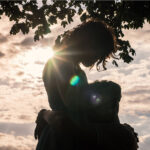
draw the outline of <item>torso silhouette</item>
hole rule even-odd
[[[136,150],[137,142],[133,131],[116,121],[119,118],[112,119],[112,117],[108,119],[107,116],[100,119],[101,121],[97,122],[97,121],[91,123],[87,122],[86,111],[86,100],[83,96],[83,92],[87,87],[87,79],[85,73],[81,69],[77,69],[70,63],[64,63],[57,61],[53,62],[50,59],[45,66],[43,77],[43,80],[45,80],[45,86],[48,94],[49,104],[53,111],[57,110],[56,111],[56,115],[53,115],[58,119],[51,118],[52,122],[45,128],[39,141],[37,148],[37,150],[84,150],[82,149],[88,150],[95,149],[104,150]],[[80,82],[78,86],[72,86],[68,84],[72,76],[77,75],[80,77]],[[92,114],[93,119],[94,118],[94,114]]]
[[[106,123],[96,124],[89,124],[88,126],[82,127],[73,122],[69,117],[61,112],[57,112],[53,117],[53,122],[48,126],[44,129],[43,134],[44,138],[42,138],[40,148],[36,150],[84,150],[82,149],[89,150],[136,150],[137,148],[137,140],[134,131],[130,126],[122,124],[110,124]]]
[[[71,99],[70,97],[69,101],[67,97],[70,96],[70,91],[72,95],[71,97],[78,97],[78,92],[80,92],[82,86],[87,85],[87,81],[86,74],[81,69],[79,66],[74,66],[73,63],[60,60],[53,58],[55,59],[49,59],[44,68],[43,75],[43,79],[44,83],[48,96],[49,104],[52,110],[57,111],[66,111],[68,105],[71,105]],[[75,75],[79,77],[80,81],[79,82],[76,86],[71,86],[70,83],[71,78],[75,76]]]

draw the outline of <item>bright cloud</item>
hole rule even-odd
[[[0,138],[1,142],[0,147],[1,150],[33,150],[35,149],[36,143],[33,138],[33,136],[25,136],[27,137],[19,136],[15,136],[12,134],[8,134],[0,133]]]

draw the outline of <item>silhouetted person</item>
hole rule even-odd
[[[52,110],[50,113],[56,114],[52,117],[50,117],[53,125],[50,128],[47,124],[47,115],[47,111],[43,111],[39,115],[37,121],[37,126],[35,132],[35,137],[40,138],[39,142],[39,148],[43,150],[42,146],[50,139],[51,146],[59,146],[54,143],[57,141],[61,142],[60,139],[64,138],[62,144],[67,146],[65,143],[65,137],[72,143],[69,147],[74,145],[73,134],[79,128],[81,128],[81,134],[83,129],[82,126],[80,127],[81,123],[83,123],[86,125],[89,120],[88,116],[85,112],[89,113],[87,107],[83,107],[82,94],[88,85],[87,80],[85,73],[81,69],[79,65],[81,63],[86,67],[91,67],[96,64],[98,70],[101,63],[105,70],[106,59],[111,56],[116,52],[116,42],[114,34],[111,28],[103,22],[95,20],[91,20],[83,23],[72,30],[66,32],[60,42],[61,43],[56,43],[55,48],[56,54],[54,58],[48,61],[44,68],[43,75],[43,79],[44,83],[48,96],[49,103]],[[62,123],[68,122],[67,127],[67,131],[64,133],[65,129],[58,130],[57,126]],[[75,84],[70,84],[70,82],[74,77],[78,77],[79,81]],[[63,135],[68,134],[73,138],[69,138],[69,136],[65,136]],[[54,118],[58,118],[56,124]],[[44,135],[40,139],[41,133]],[[56,127],[55,131],[51,128]],[[45,131],[42,133],[43,127]],[[51,139],[55,139],[53,143]],[[54,133],[58,131],[58,134]],[[89,134],[86,131],[85,134]],[[65,127],[61,125],[60,127]],[[72,130],[75,126],[76,128]],[[69,132],[69,127],[71,129]]]
[[[54,47],[55,53],[55,57],[47,62],[44,68],[43,75],[43,79],[44,83],[47,93],[50,107],[54,111],[64,111],[69,113],[75,120],[80,117],[78,110],[80,106],[80,102],[78,98],[83,88],[88,84],[86,74],[81,69],[79,65],[81,63],[86,67],[90,67],[90,68],[96,64],[98,70],[101,63],[104,69],[105,67],[106,59],[114,55],[116,51],[116,39],[112,29],[108,25],[101,21],[92,19],[79,25],[71,30],[64,33],[63,37],[60,42],[56,42]],[[76,76],[79,78],[79,82],[74,86],[70,85],[70,80]],[[72,106],[72,100],[75,103]]]
[[[49,104],[52,110],[59,111],[68,111],[66,110],[72,106],[69,105],[72,105],[70,96],[68,99],[68,90],[72,94],[77,96],[82,86],[87,85],[87,79],[85,73],[81,69],[79,65],[81,63],[86,67],[91,67],[96,64],[98,70],[100,64],[102,64],[105,69],[106,58],[113,56],[116,51],[116,42],[114,34],[112,29],[102,21],[94,20],[95,19],[88,21],[81,24],[69,31],[65,32],[63,37],[60,42],[56,42],[55,47],[54,45],[55,54],[54,58],[49,60],[46,64],[44,68],[43,75],[43,79],[44,83],[48,96]],[[70,82],[73,76],[78,76],[80,80],[77,85],[71,87]]]
[[[43,145],[43,150],[56,149],[67,150],[65,149],[72,150],[89,149],[116,150],[137,150],[137,144],[138,140],[133,128],[126,124],[120,124],[118,116],[119,103],[121,96],[121,89],[119,85],[111,81],[103,81],[99,82],[97,81],[91,84],[84,90],[83,95],[81,100],[83,100],[86,106],[83,108],[87,115],[88,123],[80,126],[74,122],[70,118],[67,113],[63,113],[58,111],[54,112],[55,111],[45,111],[45,114],[43,114],[43,118],[46,120],[49,125],[47,128],[49,132],[45,131],[47,133],[48,137]]]

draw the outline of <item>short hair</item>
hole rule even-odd
[[[120,85],[114,82],[105,80],[103,81],[96,81],[93,83],[89,84],[89,86],[88,90],[84,93],[85,97],[86,97],[84,101],[88,103],[87,106],[87,111],[90,119],[95,120],[99,120],[103,122],[105,121],[110,122],[108,121],[113,121],[113,119],[117,116],[119,109],[119,102],[121,98],[121,89]]]
[[[54,49],[66,49],[71,52],[73,49],[76,54],[76,52],[80,54],[80,56],[83,55],[80,61],[84,65],[90,67],[94,66],[95,62],[96,64],[97,70],[99,70],[99,65],[102,63],[104,69],[106,69],[105,64],[106,66],[106,59],[110,57],[111,55],[114,59],[115,58],[116,46],[116,38],[113,29],[104,22],[97,19],[93,19],[93,18],[89,20],[84,22],[71,30],[66,31],[65,33],[61,35],[62,39],[61,38],[61,42],[55,43]],[[91,57],[91,53],[95,52],[95,56],[93,57]],[[86,57],[84,57],[85,53],[86,55]]]
[[[89,85],[91,89],[92,89],[97,92],[102,94],[103,95],[108,95],[114,104],[117,102],[119,102],[121,98],[121,89],[120,85],[112,81],[103,80],[101,81],[96,81],[93,83],[92,83]]]

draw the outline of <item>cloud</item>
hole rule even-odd
[[[35,148],[36,142],[33,137],[34,136],[15,136],[12,134],[8,134],[0,133],[0,139],[1,141],[0,146],[0,150],[34,150]]]
[[[9,77],[9,78],[4,77],[3,79],[1,76],[0,81],[0,93],[1,91],[0,97],[1,101],[0,102],[0,112],[1,110],[0,117],[2,122],[8,122],[21,123],[25,122],[24,123],[34,122],[38,113],[40,109],[45,108],[50,109],[49,106],[47,96],[44,87],[43,82],[38,77],[36,80],[31,77],[26,77],[26,75],[24,79],[24,73],[22,76],[18,76],[14,77],[11,75],[14,78]],[[22,78],[23,80],[21,81],[17,80],[17,78]],[[14,69],[10,70],[13,71],[13,70]]]
[[[6,55],[2,52],[0,52],[0,57],[2,57]]]
[[[47,37],[45,37],[39,41],[39,45],[42,47],[45,46],[52,47],[56,38],[56,36],[52,33]]]
[[[33,136],[34,134],[33,132],[35,128],[35,123],[21,123],[5,122],[0,122],[0,132],[6,134],[12,134],[12,132],[14,136]],[[22,115],[19,117],[24,117],[23,119],[27,119],[26,118],[24,118],[29,116]]]
[[[0,44],[6,43],[8,41],[7,36],[4,36],[4,35],[0,33]]]
[[[140,45],[140,47],[144,47],[144,49],[146,48],[145,45],[149,45],[150,44],[146,42],[150,41],[149,36],[149,30],[150,24],[146,22],[143,27],[144,28],[140,28],[137,30],[132,29],[128,30],[123,30],[124,34],[125,32],[125,36],[124,38],[125,40],[129,40],[131,44],[131,46],[135,47],[133,48],[138,48]]]
[[[12,43],[14,46],[18,46],[20,50],[20,51],[25,50],[31,49],[33,46],[37,44],[36,42],[35,44],[33,37],[29,36],[27,37],[26,37],[20,41],[18,42],[14,41],[16,42]]]
[[[149,118],[150,110],[144,110],[140,112],[138,111],[136,112],[137,116],[143,116],[147,117],[148,120]]]
[[[0,85],[7,85],[8,87],[9,83],[9,78],[2,78],[4,79],[0,79]]]
[[[149,150],[150,146],[150,135],[146,136],[141,137],[143,138],[143,142],[142,142],[140,147],[141,149],[142,150]]]
[[[22,41],[21,41],[20,45],[24,47],[30,47],[34,45],[34,41],[32,37],[27,37],[29,38],[26,38]]]
[[[11,44],[15,47],[18,47],[19,50],[20,48],[19,52],[30,50],[35,47],[43,48],[44,47],[52,47],[56,38],[56,37],[52,32],[51,34],[47,36],[42,39],[41,39],[38,41],[34,41],[34,34],[30,36],[26,37],[21,41],[17,42],[16,41],[13,43]]]
[[[129,90],[131,91],[124,92],[125,95],[130,96],[138,95],[149,94],[149,88],[148,88],[144,86],[137,86],[131,89]]]
[[[3,150],[17,150],[19,149],[13,146],[0,146],[0,149]]]
[[[17,74],[19,76],[21,76],[25,73],[23,71],[19,71]]]

